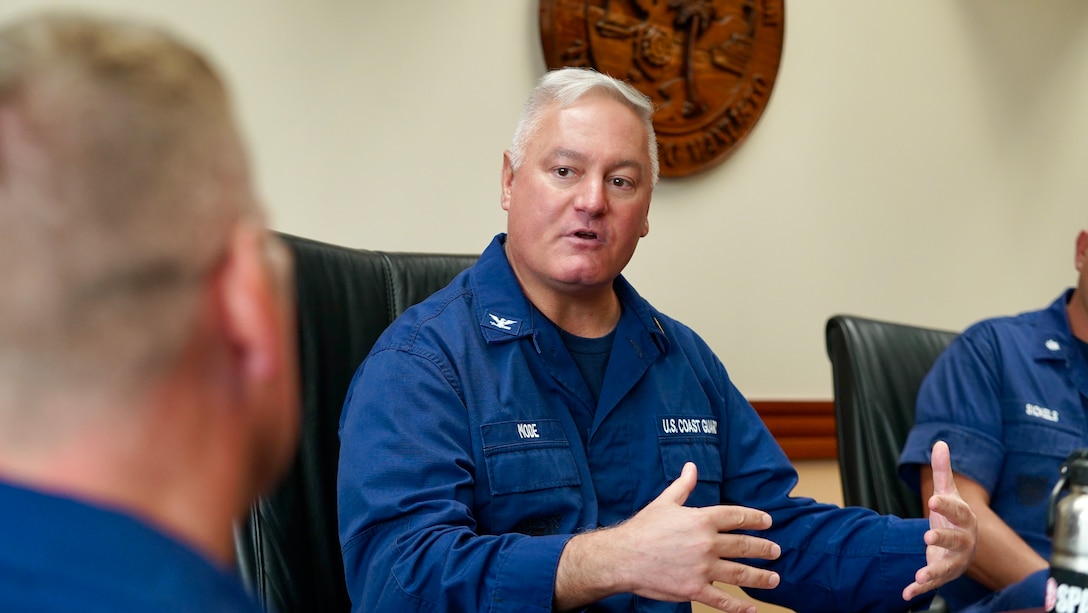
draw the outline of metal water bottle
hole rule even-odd
[[[1052,550],[1050,562],[1050,576],[1047,583],[1044,609],[1049,613],[1088,613],[1088,449],[1080,449],[1071,453],[1062,465],[1060,477],[1053,490],[1049,502],[1047,520],[1047,530],[1052,539]]]

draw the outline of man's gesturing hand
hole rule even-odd
[[[932,449],[932,462],[934,493],[928,502],[930,513],[930,528],[925,535],[927,565],[916,573],[914,582],[905,588],[902,595],[904,600],[909,600],[918,595],[936,588],[958,577],[963,573],[974,558],[978,536],[977,520],[974,513],[958,493],[951,469],[949,448],[945,442],[939,440]]]
[[[683,507],[698,481],[694,463],[687,463],[677,480],[635,516],[618,526],[576,536],[570,540],[560,559],[556,582],[555,604],[557,608],[576,608],[616,593],[632,592],[652,599],[677,602],[692,600],[730,613],[755,612],[754,605],[713,585],[714,581],[746,587],[773,588],[780,582],[777,573],[748,566],[731,560],[739,558],[776,559],[780,554],[780,546],[764,538],[730,533],[737,530],[759,530],[769,528],[772,520],[767,513],[746,507],[721,505],[699,508]]]

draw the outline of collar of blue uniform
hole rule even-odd
[[[520,288],[506,255],[504,245],[506,237],[505,233],[499,233],[484,251],[472,270],[470,284],[474,296],[476,313],[484,338],[489,342],[499,342],[532,335],[536,326],[533,307]],[[663,352],[668,347],[668,341],[660,321],[660,317],[621,275],[613,284],[625,310],[639,319]]]
[[[1046,324],[1040,331],[1033,348],[1033,360],[1072,360],[1077,353],[1068,318],[1066,307],[1073,292],[1073,288],[1068,288],[1042,313]],[[1055,334],[1055,329],[1061,332]]]

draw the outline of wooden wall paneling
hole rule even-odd
[[[751,403],[788,456],[792,460],[837,459],[837,443],[833,401],[807,400],[752,400]]]

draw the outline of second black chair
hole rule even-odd
[[[908,518],[922,517],[921,499],[898,477],[897,466],[898,458],[914,420],[917,393],[923,379],[937,358],[958,334],[954,332],[846,315],[835,315],[826,324],[826,348],[832,367],[839,465],[845,505],[871,508],[881,513]],[[931,613],[947,613],[947,604],[937,595],[927,610]]]
[[[871,508],[881,513],[907,517],[922,517],[920,498],[898,478],[896,465],[903,445],[914,422],[916,396],[922,381],[936,359],[958,334],[954,332],[838,314],[828,320],[826,328],[826,345],[832,368],[839,462],[845,505]]]

